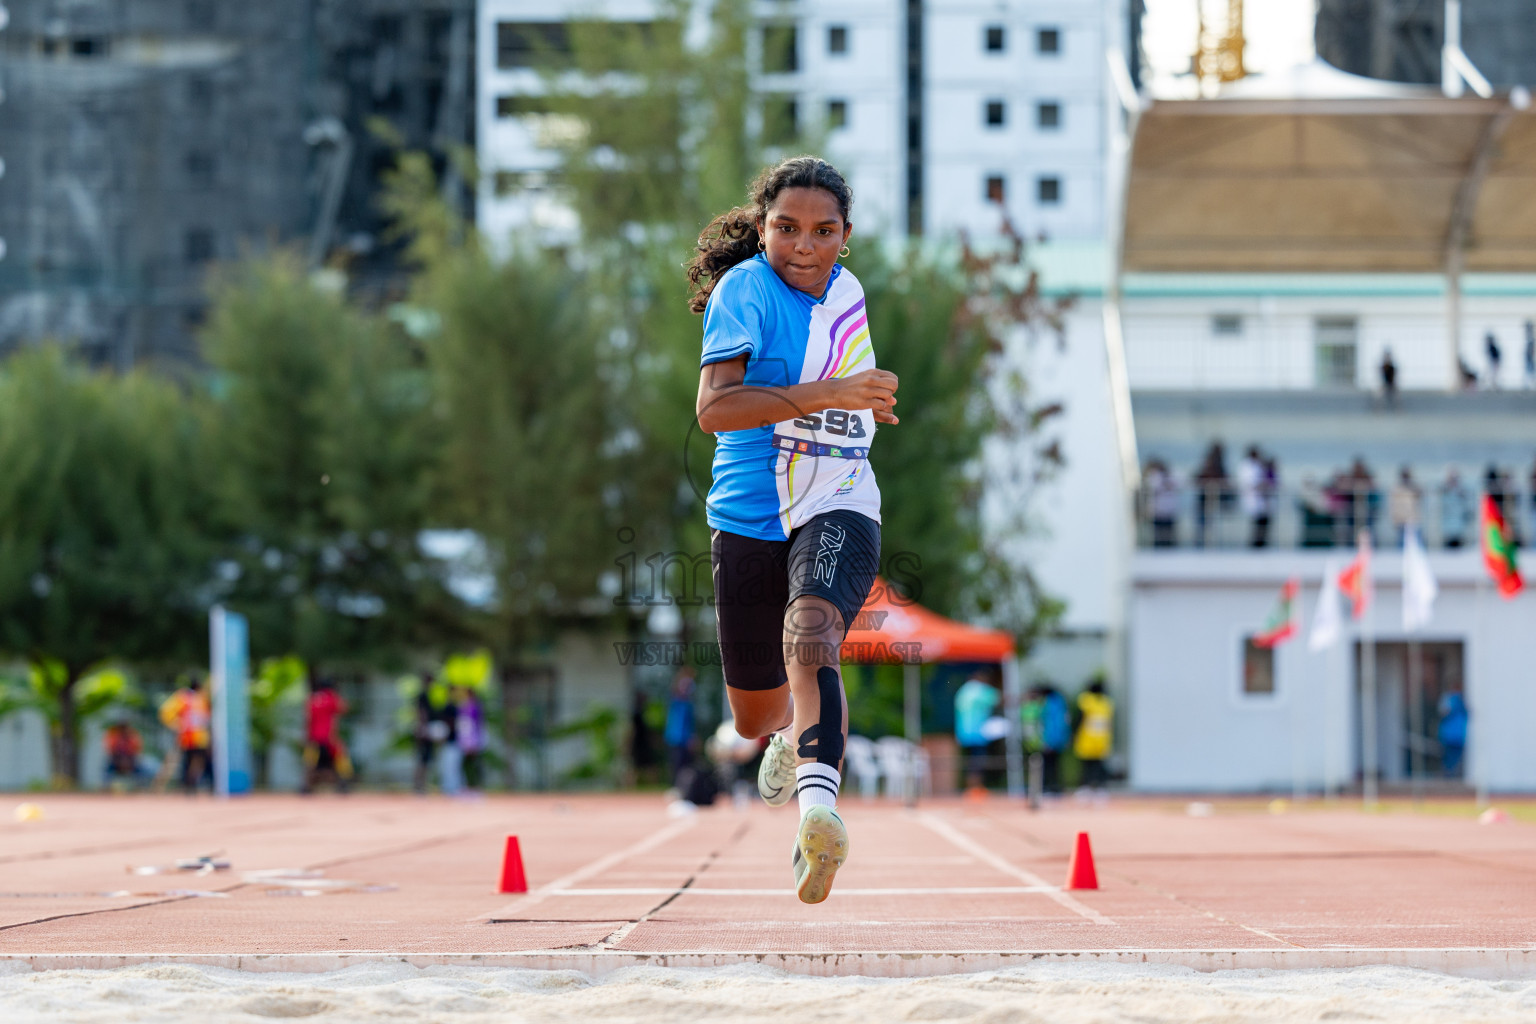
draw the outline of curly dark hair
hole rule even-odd
[[[789,188],[805,187],[823,189],[836,200],[843,221],[848,224],[853,195],[843,176],[834,166],[817,157],[805,155],[787,159],[762,171],[749,187],[747,203],[716,217],[699,236],[696,255],[686,266],[687,275],[695,290],[688,303],[692,312],[702,314],[715,284],[728,269],[757,255],[760,240],[757,224],[780,193]]]

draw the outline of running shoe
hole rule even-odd
[[[833,807],[813,806],[804,813],[797,837],[792,861],[798,898],[806,904],[818,904],[827,898],[835,875],[846,859],[849,843],[846,827]]]
[[[773,733],[760,763],[757,783],[760,796],[770,807],[779,807],[789,802],[795,795],[796,783],[795,771],[797,758],[789,743],[781,733]]]

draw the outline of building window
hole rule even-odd
[[[214,184],[216,169],[215,157],[213,153],[205,150],[194,150],[189,152],[186,157],[186,171],[189,180],[194,187],[208,187]]]
[[[1244,332],[1244,319],[1241,314],[1233,313],[1217,313],[1211,317],[1211,331],[1214,336],[1228,338],[1240,338]]]
[[[762,31],[762,69],[764,73],[793,73],[798,71],[798,34],[796,25],[792,23],[766,24]]]
[[[504,69],[557,66],[567,66],[571,60],[572,50],[567,25],[557,22],[497,22],[497,67]]]
[[[1055,27],[1037,29],[1037,52],[1041,54],[1059,54],[1061,47],[1060,30]]]
[[[96,37],[75,37],[58,43],[50,39],[45,45],[45,52],[51,55],[57,55],[66,51],[70,57],[83,58],[98,58],[107,56],[110,49],[109,39]]]
[[[1045,176],[1037,179],[1037,201],[1039,205],[1058,205],[1061,201],[1062,186],[1060,178],[1053,176]]]
[[[1354,387],[1357,379],[1358,320],[1352,317],[1319,317],[1314,322],[1315,381],[1318,387]]]
[[[196,228],[186,231],[184,250],[185,262],[190,265],[199,265],[214,259],[214,236],[212,230],[201,228]]]
[[[765,96],[763,104],[763,142],[769,145],[788,145],[794,143],[799,135],[798,103],[794,96],[780,94]]]
[[[1003,100],[994,99],[986,101],[985,106],[984,121],[987,127],[1002,127],[1005,123],[1005,104]]]
[[[1256,645],[1252,637],[1245,637],[1243,646],[1242,695],[1247,696],[1275,696],[1274,648],[1270,647],[1261,647]]]
[[[1004,177],[1000,175],[990,175],[985,180],[985,199],[990,202],[1001,204],[1006,201],[1006,182]]]
[[[832,129],[838,129],[846,127],[848,120],[848,101],[840,99],[828,100],[827,107],[827,128]]]
[[[1037,127],[1041,129],[1058,129],[1061,125],[1061,108],[1059,102],[1042,102],[1037,105]]]
[[[1004,52],[1006,43],[1005,27],[1000,25],[987,25],[984,31],[984,47],[986,52],[993,53],[999,53]]]
[[[834,25],[828,27],[828,41],[827,46],[829,54],[847,54],[849,49],[849,31],[847,26],[841,25]]]

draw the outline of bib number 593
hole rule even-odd
[[[817,431],[824,430],[828,433],[853,438],[861,438],[867,436],[860,415],[841,410],[828,410],[821,414],[809,414],[793,421],[795,426],[806,430]]]

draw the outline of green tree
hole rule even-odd
[[[28,662],[31,671],[22,697],[49,719],[53,774],[71,784],[79,781],[81,729],[86,719],[126,697],[126,690],[95,670],[111,659],[170,665],[200,659],[205,648],[211,539],[205,529],[208,495],[193,404],[168,381],[138,373],[121,376],[91,371],[69,361],[59,349],[47,348],[17,355],[0,367],[0,649]]]
[[[220,528],[226,540],[221,599],[249,616],[254,651],[296,655],[308,664],[368,665],[386,661],[456,628],[456,603],[447,595],[438,567],[419,550],[418,537],[428,520],[437,437],[429,414],[430,386],[409,338],[392,324],[346,303],[344,297],[316,285],[289,254],[241,264],[215,288],[212,316],[202,341],[213,374],[208,436],[215,465]]]
[[[512,693],[540,660],[560,625],[603,610],[597,599],[599,575],[612,564],[607,543],[618,526],[612,482],[624,477],[627,442],[614,418],[616,354],[590,274],[562,253],[516,248],[504,258],[493,258],[471,226],[461,222],[441,200],[430,164],[423,153],[404,153],[391,177],[386,206],[409,241],[409,255],[418,265],[408,318],[417,323],[433,394],[431,430],[441,439],[437,465],[436,512],[439,522],[474,531],[484,540],[497,591],[484,616],[484,635],[502,669],[507,707],[516,702]]]

